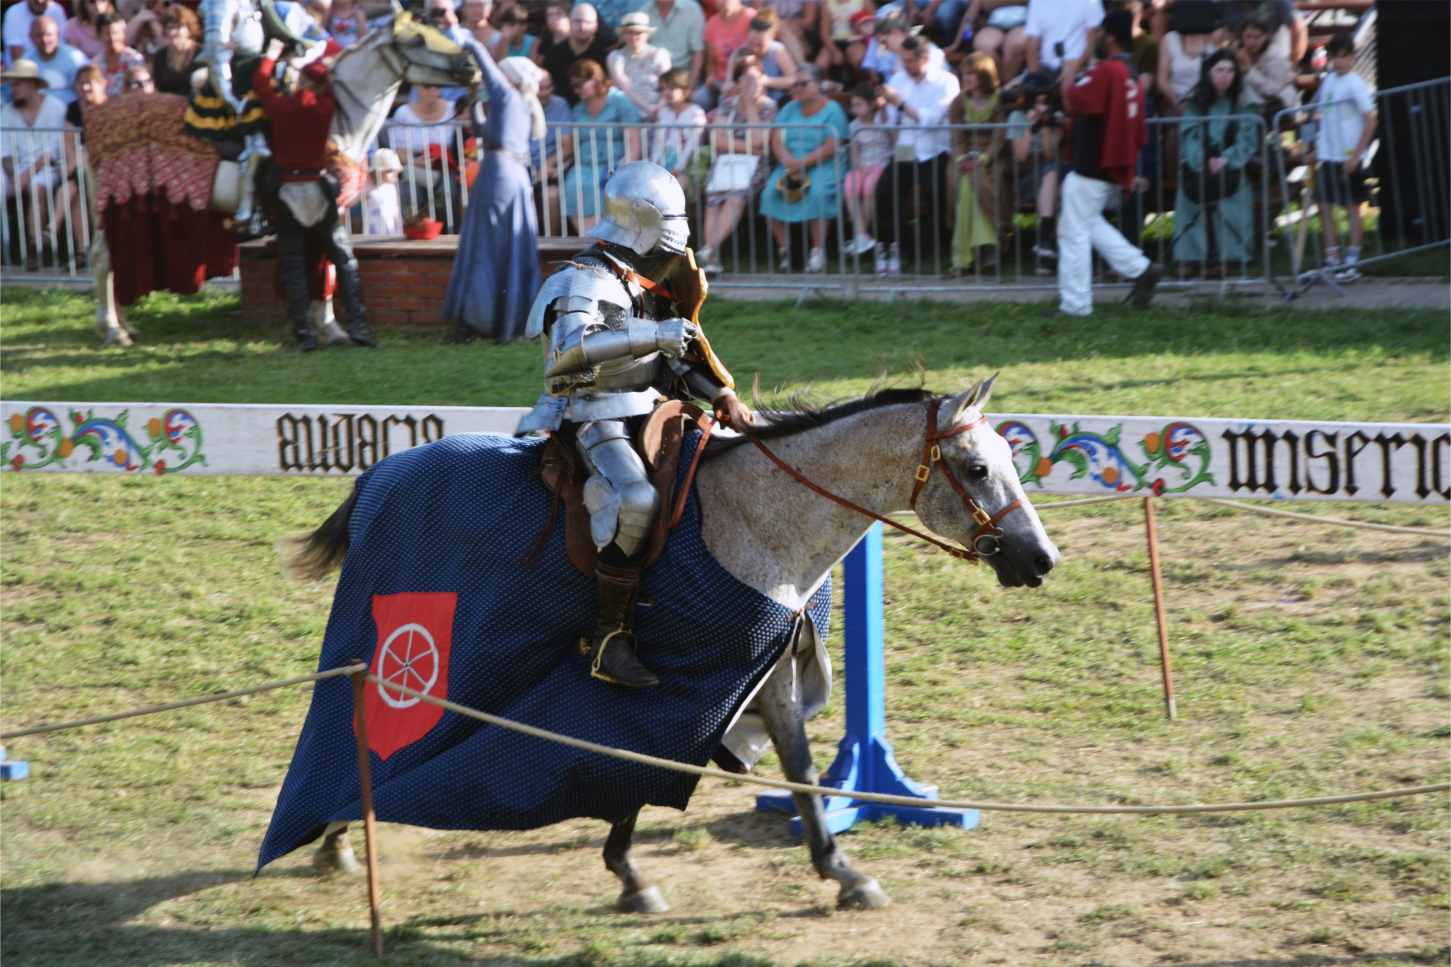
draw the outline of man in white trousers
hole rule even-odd
[[[1082,61],[1065,63],[1062,75],[1065,106],[1074,114],[1071,170],[1062,184],[1062,214],[1058,224],[1060,306],[1042,314],[1084,316],[1092,315],[1092,250],[1097,250],[1118,274],[1135,282],[1128,301],[1137,308],[1147,308],[1163,270],[1129,242],[1102,215],[1105,204],[1131,187],[1139,150],[1147,141],[1144,94],[1139,88],[1132,59],[1132,13],[1118,9],[1104,17],[1095,63],[1080,77],[1075,77]]]

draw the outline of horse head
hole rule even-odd
[[[429,24],[416,22],[408,12],[400,11],[394,14],[389,44],[379,50],[387,63],[403,79],[413,84],[467,86],[478,82],[482,76],[470,52]]]
[[[986,528],[978,522],[947,478],[934,467],[917,503],[918,515],[931,530],[979,551],[1005,587],[1038,586],[1060,559],[1059,551],[1046,533],[1031,503],[1027,500],[1013,464],[1011,447],[981,415],[993,388],[995,376],[944,402],[938,412],[938,434],[969,426],[968,430],[940,439],[941,455],[960,485],[988,516],[996,516],[1019,500],[1016,506]]]

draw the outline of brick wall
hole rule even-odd
[[[412,329],[442,328],[453,325],[442,318],[443,303],[452,270],[458,237],[446,236],[425,242],[396,237],[354,237],[354,250],[359,262],[363,298],[372,326]],[[285,303],[275,295],[275,240],[266,238],[242,244],[240,261],[241,309],[243,317],[261,324],[280,324],[285,321]],[[539,252],[542,273],[548,277],[557,262],[585,249],[591,240],[575,238],[541,238]],[[341,321],[346,318],[340,302],[334,301],[334,311]]]

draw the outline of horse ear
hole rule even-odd
[[[954,406],[952,420],[953,425],[959,422],[966,411],[975,406],[980,410],[985,406],[991,394],[994,383],[999,374],[995,374],[990,379],[979,382],[959,396],[954,398]]]

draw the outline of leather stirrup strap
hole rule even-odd
[[[682,517],[692,484],[695,473],[702,456],[703,452],[715,425],[715,420],[713,416],[706,416],[710,421],[702,432],[677,498],[675,506],[671,516],[669,526],[671,530],[676,529]]]

